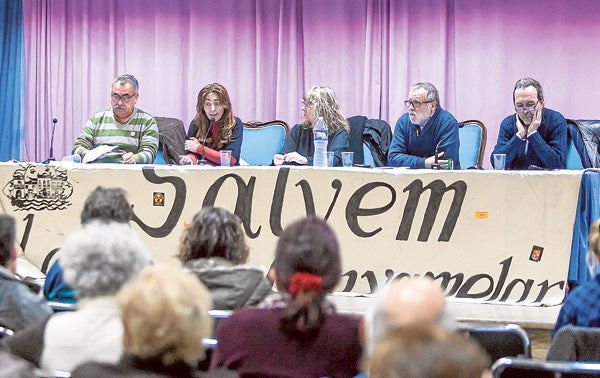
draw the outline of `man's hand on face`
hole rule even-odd
[[[517,131],[518,136],[522,139],[525,139],[527,135],[527,128],[524,126],[519,117],[518,114],[515,115],[516,119],[516,123]]]
[[[542,108],[538,108],[540,109],[537,109],[532,121],[527,130],[527,135],[529,135],[535,131],[537,130],[541,123],[542,113]]]

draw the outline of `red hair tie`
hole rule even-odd
[[[297,272],[292,275],[290,280],[289,293],[294,297],[301,293],[306,292],[312,292],[319,296],[322,290],[322,279],[320,276],[308,273],[301,272]]]

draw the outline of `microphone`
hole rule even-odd
[[[205,145],[207,137],[210,132],[215,121],[215,117],[211,117],[210,119],[210,123],[205,133],[202,141],[201,158],[197,163],[199,165],[206,165],[209,163],[208,162],[205,158]]]
[[[58,121],[58,118],[54,117],[52,120],[53,125],[52,126],[51,138],[50,145],[50,150],[49,157],[42,163],[47,164],[51,161],[54,161],[55,159],[53,156],[53,145],[55,130],[56,125]]]
[[[440,165],[438,161],[438,149],[442,141],[441,139],[437,144],[435,148],[434,157],[434,162],[431,167],[433,169],[439,169],[440,167]]]

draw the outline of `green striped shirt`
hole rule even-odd
[[[157,125],[153,116],[135,107],[133,116],[125,124],[120,124],[114,117],[112,107],[93,115],[86,123],[81,134],[75,141],[72,153],[80,155],[100,145],[116,146],[116,148],[105,156],[94,162],[123,162],[122,155],[127,152],[137,153],[139,163],[153,164],[158,147],[158,139],[159,135]]]

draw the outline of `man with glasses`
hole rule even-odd
[[[399,118],[396,124],[388,155],[388,165],[395,167],[407,167],[419,169],[428,168],[448,169],[450,158],[453,163],[453,169],[460,169],[458,123],[454,117],[440,106],[439,93],[433,84],[425,82],[413,85],[409,91],[408,99],[404,102],[409,111]]]
[[[491,156],[491,161],[494,154],[506,154],[505,169],[535,169],[539,168],[552,169],[566,169],[567,127],[565,119],[560,113],[544,107],[544,100],[542,88],[539,82],[526,76],[516,82],[513,93],[514,106],[516,113],[505,118],[501,123],[496,145]]]
[[[139,163],[153,163],[158,147],[158,130],[156,122],[153,116],[135,107],[139,95],[138,91],[139,87],[137,79],[133,75],[123,74],[115,79],[112,86],[111,99],[111,108],[96,113],[89,119],[83,129],[81,134],[75,141],[72,153],[83,157],[83,162],[110,162],[134,164]],[[89,153],[87,160],[84,156]]]

